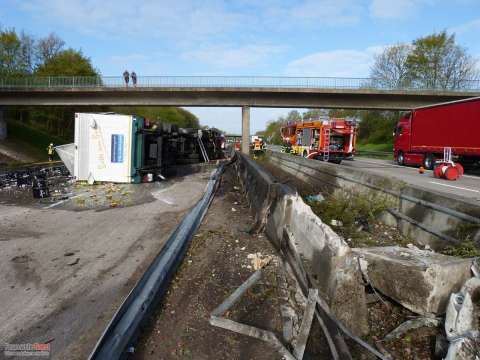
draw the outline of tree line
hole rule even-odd
[[[18,32],[15,28],[7,29],[0,28],[0,77],[43,76],[100,76],[100,71],[92,65],[92,60],[79,49],[75,49],[67,46],[64,40],[55,33],[51,33],[44,37],[37,38],[22,31]],[[25,107],[16,106],[7,108],[6,115],[8,122],[17,122],[47,132],[52,135],[62,138],[67,142],[73,140],[74,124],[74,113],[78,111],[87,112],[105,112],[109,111],[136,114],[150,119],[174,123],[182,127],[199,127],[199,120],[195,115],[182,108],[170,107],[84,107],[80,108],[70,107]]]
[[[401,43],[387,47],[379,54],[374,57],[374,62],[370,70],[371,85],[383,88],[403,88],[407,87],[441,89],[459,89],[468,87],[472,84],[478,87],[480,76],[476,59],[468,53],[467,49],[457,44],[454,35],[443,31],[416,39],[410,43]],[[292,111],[286,116],[268,122],[265,130],[258,133],[272,143],[281,145],[280,128],[292,121],[306,121],[316,118],[320,115],[327,115],[331,117],[350,117],[359,120],[359,142],[366,144],[391,144],[393,140],[392,131],[400,115],[398,111],[381,111],[347,110],[338,109],[334,110],[311,109],[301,114],[297,111]]]

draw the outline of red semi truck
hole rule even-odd
[[[415,165],[430,169],[434,167],[437,160],[444,159],[444,148],[450,148],[454,160],[465,166],[479,165],[480,159],[480,97],[467,99],[417,108],[408,113],[399,120],[394,133],[394,158],[399,165]]]

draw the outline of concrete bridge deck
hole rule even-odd
[[[242,151],[248,153],[250,129],[249,107],[324,108],[332,108],[378,110],[408,110],[416,107],[480,96],[480,80],[465,81],[452,89],[431,88],[418,86],[400,88],[388,86],[375,79],[356,78],[284,77],[253,77],[195,76],[191,77],[177,76],[165,76],[139,77],[135,86],[126,86],[123,77],[89,77],[63,76],[41,77],[31,76],[14,78],[0,78],[0,130],[2,125],[2,106],[190,106],[242,107]],[[4,132],[0,131],[0,139]]]
[[[94,105],[127,106],[208,106],[229,107],[246,106],[263,107],[338,108],[393,110],[407,110],[415,107],[478,96],[480,96],[480,90],[474,91],[426,90],[400,90],[333,88],[251,87],[142,87],[76,87],[0,88],[0,106],[90,106]]]

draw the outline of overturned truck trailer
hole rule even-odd
[[[151,174],[155,177],[166,173],[172,165],[194,163],[216,159],[222,156],[222,134],[216,130],[182,129],[172,124],[162,122],[152,123],[140,116],[109,113],[75,113],[75,143],[56,147],[56,151],[71,173],[77,180],[91,183],[95,181],[126,183],[139,183],[145,174]]]

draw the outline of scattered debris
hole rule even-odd
[[[332,219],[330,222],[331,225],[334,226],[339,227],[343,226],[343,222],[339,220]]]
[[[419,317],[414,319],[406,321],[392,331],[384,337],[383,341],[386,341],[398,338],[410,330],[415,329],[422,327],[436,327],[440,325],[442,320],[439,318]]]
[[[320,193],[319,193],[315,195],[309,195],[305,197],[305,200],[308,202],[320,202],[325,200],[325,197]]]
[[[445,323],[445,331],[447,339],[451,342],[445,360],[477,360],[480,356],[480,278],[476,276],[477,272],[477,265],[475,262],[472,266],[473,277],[467,280],[459,292],[451,294],[447,309]]]
[[[251,260],[252,266],[254,270],[258,270],[263,268],[272,260],[272,256],[264,256],[260,253],[255,253],[253,254],[249,254],[248,253],[247,258]]]
[[[77,258],[72,262],[67,263],[68,266],[72,266],[78,264],[80,260],[80,258]]]

